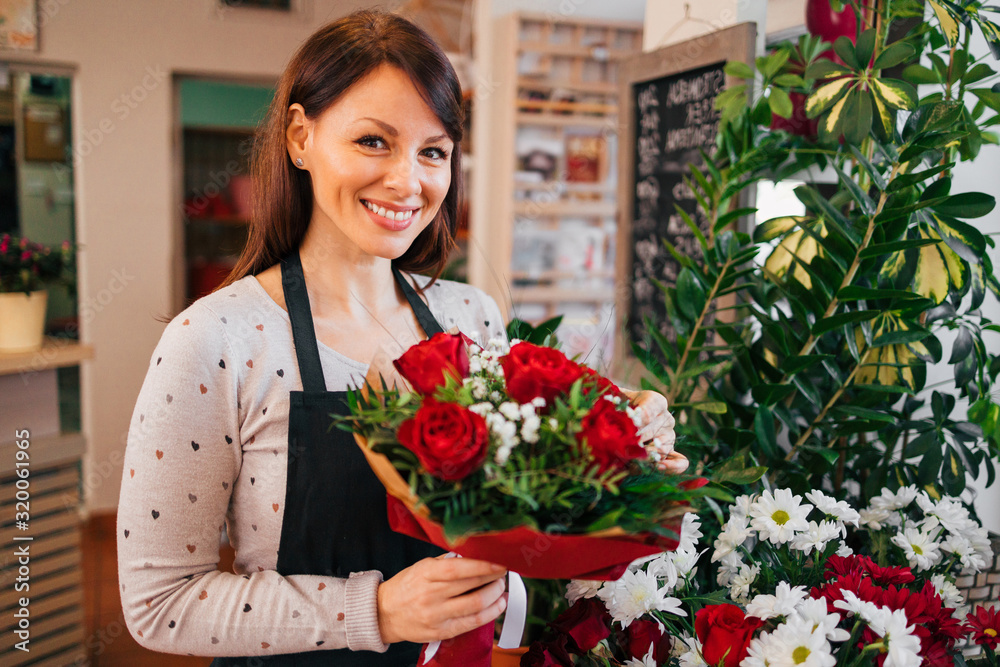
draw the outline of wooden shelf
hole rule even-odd
[[[94,355],[94,350],[92,346],[74,341],[47,337],[41,349],[35,351],[12,353],[6,353],[0,352],[0,375],[14,374],[25,372],[32,372],[77,365],[84,360],[92,359]]]
[[[590,279],[599,278],[610,279],[614,278],[614,271],[610,270],[600,271],[584,271],[574,272],[568,271],[548,270],[550,271],[532,272],[512,272],[510,275],[511,280],[530,280],[540,282],[555,280],[574,279]]]
[[[617,98],[619,91],[617,84],[604,82],[556,82],[537,80],[528,76],[523,76],[518,79],[518,86],[522,89],[549,92],[557,89],[583,93],[613,96]]]
[[[587,58],[602,61],[617,61],[635,55],[635,51],[614,49],[598,45],[591,46],[568,44],[557,44],[542,42],[519,42],[518,47],[518,52],[532,52],[550,55]]]
[[[614,195],[617,189],[615,185],[604,183],[592,183],[565,181],[519,181],[515,180],[515,190],[539,190],[555,192],[601,194]]]
[[[594,113],[606,115],[612,115],[617,113],[617,105],[568,101],[519,99],[517,103],[518,110],[530,110],[535,109],[543,111],[560,112],[566,112],[570,115],[577,113]]]
[[[578,202],[572,201],[562,201],[542,202],[526,200],[519,200],[514,203],[514,211],[516,215],[528,217],[547,216],[598,217],[614,217],[617,212],[616,202],[610,201]]]
[[[609,128],[617,130],[618,124],[616,118],[603,116],[586,116],[567,114],[563,115],[543,113],[518,112],[516,116],[517,124],[528,125],[568,127]]]
[[[511,296],[515,302],[578,302],[601,303],[614,301],[615,296],[613,288],[569,288],[545,286],[511,288]]]

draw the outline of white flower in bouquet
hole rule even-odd
[[[913,632],[914,627],[909,625],[905,610],[890,611],[887,606],[882,608],[884,612],[870,622],[870,628],[882,637],[886,647],[886,656],[882,667],[915,667],[921,664],[922,660],[919,654],[921,644],[919,638]]]
[[[987,530],[977,523],[972,529],[967,532],[968,537],[978,557],[984,563],[976,569],[979,570],[984,570],[987,564],[993,562],[993,553],[990,539]]]
[[[661,587],[655,576],[643,570],[634,571],[628,570],[616,581],[607,583],[598,591],[598,596],[605,604],[613,620],[618,622],[625,628],[634,620],[649,612],[656,610],[685,617],[688,613],[682,608],[680,600],[669,596],[667,587]]]
[[[814,521],[809,521],[808,527],[803,531],[796,534],[791,542],[792,549],[801,551],[807,555],[814,549],[821,553],[830,541],[839,537],[843,528],[842,524],[830,521],[823,521],[818,524]]]
[[[917,497],[919,492],[916,486],[912,485],[898,489],[895,493],[887,488],[883,488],[880,495],[872,499],[870,505],[872,507],[891,511],[903,509],[909,506]]]
[[[829,614],[828,605],[826,599],[806,597],[796,606],[795,613],[812,624],[814,631],[822,631],[829,641],[842,642],[849,639],[850,633],[846,630],[838,627],[841,619],[839,614]]]
[[[732,552],[719,559],[720,565],[717,575],[717,582],[719,586],[728,588],[744,564],[741,555],[737,552]]]
[[[853,549],[845,543],[841,543],[836,551],[836,555],[843,557],[847,557],[853,555],[854,553]]]
[[[566,597],[570,605],[575,604],[579,599],[595,597],[605,582],[598,580],[571,580],[567,587]]]
[[[649,651],[642,659],[636,658],[631,658],[625,663],[624,667],[658,667],[657,663],[653,656],[654,646],[651,644]]]
[[[749,495],[741,495],[736,498],[730,508],[730,517],[737,516],[741,518],[747,518],[749,514],[749,508],[753,501],[753,497]]]
[[[749,601],[750,586],[754,583],[760,572],[760,565],[753,565],[741,564],[738,572],[732,579],[730,583],[730,598],[736,602],[744,604]]]
[[[794,613],[796,607],[807,597],[806,586],[799,586],[791,587],[788,582],[778,582],[774,595],[762,594],[755,596],[747,606],[746,611],[747,615],[755,616],[763,620],[780,617],[787,617]]]
[[[679,667],[707,667],[701,653],[702,647],[697,638],[683,635],[675,640],[672,645],[672,654],[679,660]]]
[[[845,501],[838,501],[818,490],[810,491],[805,494],[806,498],[815,505],[817,509],[821,511],[829,517],[833,517],[836,521],[840,522],[841,535],[846,537],[846,527],[842,524],[849,524],[857,527],[859,524],[860,514]]]
[[[696,570],[697,562],[704,551],[700,552],[683,550],[679,550],[673,553],[673,562],[677,570],[678,577],[686,579]]]
[[[941,557],[939,545],[931,536],[915,527],[906,527],[902,533],[898,533],[892,537],[891,541],[902,549],[911,567],[921,571],[929,569],[939,562]]]
[[[740,663],[740,667],[770,667],[775,651],[774,641],[771,633],[766,632],[762,632],[752,640],[748,646],[747,656]]]
[[[808,526],[807,516],[814,506],[810,504],[802,504],[802,497],[793,494],[789,489],[778,489],[773,494],[766,490],[750,505],[749,512],[752,527],[765,539],[775,544],[783,544],[791,541],[796,531],[805,530]]]
[[[977,525],[970,517],[968,510],[957,499],[950,497],[945,497],[933,505],[932,509],[925,513],[936,518],[942,526],[952,533],[961,533]]]
[[[931,581],[937,593],[942,599],[944,606],[955,610],[954,616],[960,619],[964,618],[965,614],[964,607],[964,600],[959,589],[942,574],[936,574],[931,577]]]
[[[681,551],[696,552],[698,540],[704,536],[700,529],[700,521],[697,515],[693,512],[689,512],[684,515],[680,534],[680,538],[677,551]]]
[[[940,544],[940,549],[943,555],[952,556],[957,557],[962,565],[963,573],[970,573],[979,571],[986,568],[986,562],[977,552],[972,542],[961,534],[949,534]]]
[[[797,616],[791,618],[776,628],[772,635],[768,664],[772,667],[834,667],[837,661],[823,631],[814,631],[812,622]]]
[[[714,543],[715,550],[712,557],[712,562],[717,562],[732,553],[740,546],[753,534],[746,517],[738,516],[733,512]]]

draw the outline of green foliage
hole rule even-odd
[[[993,128],[1000,123],[1000,86],[993,63],[975,61],[967,51],[972,30],[980,31],[1000,57],[1000,29],[986,18],[981,3],[928,0],[935,16],[894,43],[885,43],[892,21],[921,13],[910,2],[879,3],[877,29],[863,25],[855,43],[841,37],[832,47],[839,63],[822,55],[830,46],[811,36],[781,45],[751,66],[730,62],[726,72],[747,82],[725,90],[716,101],[721,118],[717,149],[687,181],[710,224],[708,235],[696,235],[703,257],[697,263],[663,242],[683,267],[675,285],[660,285],[675,342],[660,333],[660,323],[648,322],[648,341],[632,348],[652,376],[645,386],[664,392],[677,416],[679,445],[700,467],[738,453],[749,466],[766,466],[773,484],[800,492],[823,487],[863,504],[883,489],[915,484],[933,495],[958,495],[983,467],[991,484],[1000,455],[1000,406],[994,392],[1000,361],[986,341],[1000,329],[979,311],[988,291],[1000,298],[1000,286],[989,255],[995,240],[979,231],[976,220],[994,211],[993,196],[963,191],[949,176],[956,163],[974,159],[984,143],[998,143]],[[745,195],[760,180],[779,180],[827,168],[837,175],[836,191],[828,197],[809,184],[795,190],[807,213],[768,220],[746,235],[738,222],[755,211],[744,207]],[[788,117],[793,94],[806,95],[805,111],[819,123],[818,137],[805,137],[770,128],[771,114]],[[927,367],[943,361],[954,368],[948,386],[927,386]],[[902,65],[904,80],[885,77],[883,69]],[[969,403],[968,418],[956,417],[958,401]],[[921,51],[931,66],[916,63]]]

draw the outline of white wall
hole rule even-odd
[[[176,258],[172,256],[179,194],[174,191],[172,129],[174,105],[171,77],[175,72],[224,74],[273,81],[299,43],[317,27],[366,3],[361,0],[301,0],[298,13],[290,17],[244,10],[218,10],[216,0],[39,0],[41,50],[34,54],[3,52],[0,59],[75,67],[72,127],[75,151],[78,239],[85,248],[80,257],[81,337],[96,348],[96,358],[82,368],[83,427],[90,443],[84,466],[86,507],[91,511],[112,509],[117,505],[122,457],[130,416],[151,353],[164,326],[154,318],[170,313],[172,306],[171,278]]]

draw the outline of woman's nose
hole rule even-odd
[[[385,177],[385,186],[396,191],[405,196],[420,193],[421,189],[419,177],[419,167],[416,156],[400,154],[392,159]]]

